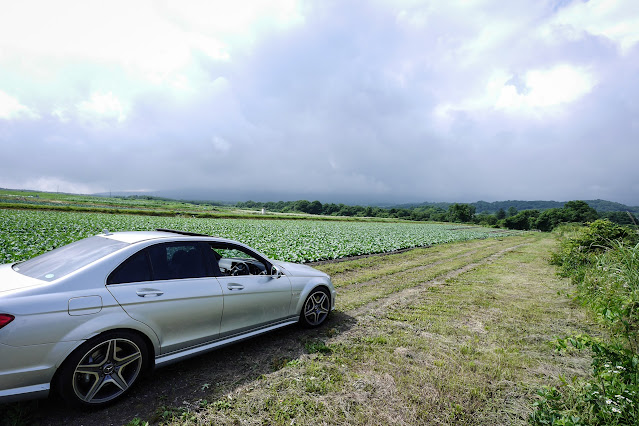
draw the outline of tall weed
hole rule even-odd
[[[571,231],[560,236],[560,249],[551,256],[551,262],[559,266],[561,275],[571,278],[576,287],[575,298],[592,310],[609,331],[609,338],[605,340],[583,335],[559,339],[556,346],[561,350],[566,350],[570,347],[580,350],[589,349],[592,353],[592,378],[587,381],[574,380],[570,382],[562,378],[562,385],[558,387],[549,386],[538,391],[539,398],[529,419],[531,424],[576,425],[586,424],[619,425],[639,424],[639,364],[638,345],[639,319],[639,238],[636,231],[604,220],[598,220],[579,232]]]
[[[611,329],[613,335],[626,341],[629,348],[637,352],[638,348],[637,342],[639,327],[639,244],[632,246],[626,246],[622,242],[616,241],[613,248],[596,257],[596,263],[590,274],[586,275],[579,291],[580,298],[589,304],[592,308]]]

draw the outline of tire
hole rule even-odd
[[[304,326],[310,328],[318,327],[326,321],[329,315],[331,307],[330,295],[326,289],[318,287],[318,288],[313,289],[303,304],[299,322]]]
[[[114,331],[105,333],[87,341],[75,350],[65,361],[59,370],[58,381],[58,389],[63,399],[72,406],[81,407],[100,407],[115,401],[127,393],[146,369],[148,362],[148,349],[144,340],[137,334],[126,331]]]

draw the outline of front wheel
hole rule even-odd
[[[307,298],[304,303],[300,317],[300,323],[307,327],[318,327],[326,321],[330,311],[330,295],[324,288],[315,288]]]
[[[69,403],[76,406],[97,407],[107,404],[117,399],[127,392],[135,383],[148,362],[148,350],[142,338],[131,332],[122,331],[105,333],[86,342],[70,355],[61,368],[59,376],[59,387],[62,397]]]

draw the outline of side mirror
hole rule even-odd
[[[271,276],[272,276],[277,279],[284,275],[280,268],[274,265],[271,268]]]

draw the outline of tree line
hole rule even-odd
[[[554,208],[561,208],[565,206],[566,201],[549,201],[539,200],[535,201],[515,200],[508,200],[504,201],[495,201],[493,202],[479,201],[468,204],[475,206],[477,213],[488,213],[493,214],[501,209],[506,210],[514,207],[517,211],[530,210],[537,210],[542,211]],[[595,200],[583,200],[590,206],[600,213],[607,212],[622,212],[629,211],[635,215],[639,215],[639,206],[628,206],[620,203],[597,199]],[[434,206],[446,209],[454,203],[439,202],[437,203],[428,202],[417,204],[405,204],[397,206],[402,208],[423,207],[430,207]]]
[[[392,207],[388,208],[373,206],[365,206],[328,203],[322,203],[318,201],[298,200],[296,201],[261,202],[250,201],[239,202],[235,205],[240,208],[253,209],[264,209],[275,212],[292,213],[297,212],[318,215],[355,217],[390,218],[418,221],[434,221],[460,223],[466,223],[520,230],[531,230],[550,231],[561,223],[571,222],[584,223],[590,222],[600,219],[607,219],[615,223],[623,225],[636,225],[639,221],[635,215],[628,211],[612,211],[598,212],[586,202],[579,200],[566,202],[562,207],[549,208],[544,210],[536,209],[529,209],[520,211],[513,205],[505,209],[501,207],[494,213],[477,213],[476,205],[464,203],[453,203],[444,208],[438,205],[423,204],[410,207]]]

